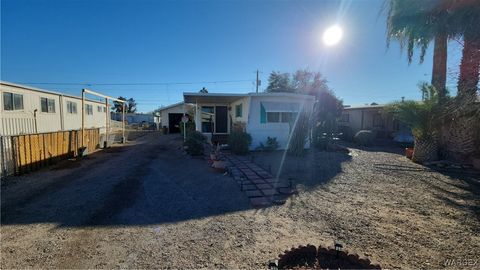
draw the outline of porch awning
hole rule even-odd
[[[299,112],[300,110],[300,104],[298,103],[275,102],[274,102],[263,102],[261,103],[266,112]]]
[[[185,92],[184,95],[184,102],[187,103],[200,103],[225,104],[233,102],[237,100],[249,96],[246,94],[239,94],[217,93],[191,93]]]

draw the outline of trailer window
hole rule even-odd
[[[53,99],[46,98],[42,98],[40,99],[41,103],[41,112],[50,113],[55,113],[55,100]]]
[[[77,105],[76,103],[71,101],[67,101],[67,113],[72,114],[77,114]]]
[[[8,92],[4,92],[3,95],[3,105],[4,110],[8,111],[17,110],[23,110],[23,95],[19,94],[10,93]]]
[[[87,115],[93,115],[93,106],[88,104],[85,105],[85,110]]]

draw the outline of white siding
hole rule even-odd
[[[281,149],[285,149],[289,138],[291,128],[289,123],[261,123],[260,114],[261,116],[260,102],[280,102],[297,103],[308,112],[311,112],[313,108],[313,99],[308,99],[302,96],[297,97],[273,96],[252,96],[250,100],[249,109],[247,131],[252,137],[252,141],[251,148],[252,150],[259,146],[262,142],[264,145],[268,137],[276,137],[277,140]]]
[[[81,129],[81,98],[78,98],[55,93],[50,93],[37,90],[14,86],[2,83],[0,86],[0,135],[9,135],[52,132],[63,130],[68,130]],[[91,104],[93,107],[93,115],[86,115],[85,124],[85,128],[100,128],[105,127],[106,115],[103,111],[104,104],[100,102],[86,101],[86,104]],[[3,93],[5,92],[14,93],[23,95],[23,110],[12,111],[4,110]],[[55,112],[42,112],[41,107],[41,97],[55,100]],[[67,101],[72,101],[77,103],[77,114],[67,114]],[[97,106],[102,106],[102,113],[97,112]],[[36,130],[35,127],[35,111],[36,109]]]
[[[248,119],[249,112],[250,98],[246,97],[231,103],[230,106],[231,106],[230,113],[230,118],[231,118],[233,122],[238,122],[247,123]],[[236,106],[241,104],[242,106],[242,116],[240,117],[236,117]]]

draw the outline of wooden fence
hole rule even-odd
[[[58,161],[78,156],[81,145],[81,139],[82,131],[76,130],[64,131],[23,135],[7,136],[2,137],[2,156],[0,161],[2,162],[2,175],[14,174],[18,175],[37,170],[41,168],[58,162]],[[99,129],[85,129],[84,144],[89,154],[100,146],[100,134]]]

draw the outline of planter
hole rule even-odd
[[[405,155],[408,159],[412,159],[414,148],[408,147],[410,148],[405,148]]]

